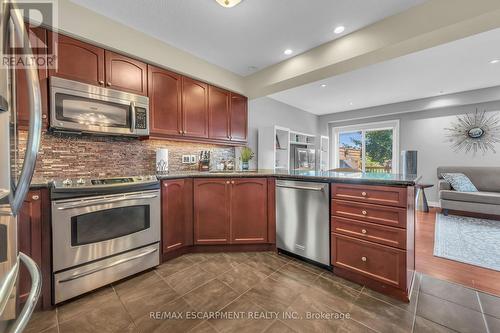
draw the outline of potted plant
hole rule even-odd
[[[249,147],[243,147],[240,154],[240,158],[242,162],[242,170],[249,170],[249,161],[254,157],[254,153],[252,151]]]

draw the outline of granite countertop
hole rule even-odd
[[[390,174],[384,173],[362,173],[319,171],[284,171],[262,170],[252,170],[248,171],[211,171],[207,172],[191,171],[183,171],[170,172],[167,174],[157,175],[158,179],[170,179],[188,177],[199,178],[216,177],[274,177],[284,179],[294,179],[333,182],[357,183],[364,184],[387,185],[411,186],[416,184],[420,177],[413,175]]]

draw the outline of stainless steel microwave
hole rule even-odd
[[[54,131],[59,131],[83,133],[94,133],[106,135],[149,136],[149,101],[148,97],[82,83],[57,77],[50,77],[50,128]]]

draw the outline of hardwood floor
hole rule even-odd
[[[434,232],[435,216],[438,209],[432,207],[430,213],[417,212],[416,219],[416,271],[424,273],[442,279],[468,286],[485,292],[500,296],[500,272],[454,261],[433,256],[434,242]]]

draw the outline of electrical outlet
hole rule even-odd
[[[182,155],[182,164],[189,164],[190,162],[190,155]]]
[[[195,155],[190,155],[190,163],[193,164],[197,162],[197,156]]]

